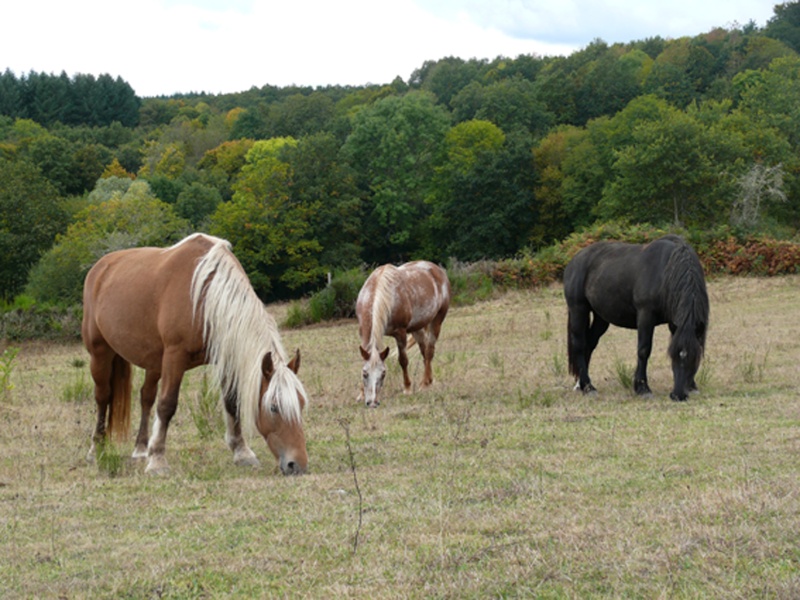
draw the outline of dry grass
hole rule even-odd
[[[92,402],[80,392],[81,346],[25,345],[14,362],[13,389],[0,406],[0,591],[7,598],[442,597],[493,597],[794,598],[800,595],[800,510],[797,463],[800,446],[800,276],[772,279],[721,279],[710,283],[712,324],[699,394],[682,404],[668,400],[672,374],[665,354],[668,331],[659,328],[649,371],[654,397],[638,399],[620,385],[620,373],[635,362],[635,333],[612,328],[601,342],[592,370],[598,396],[578,396],[566,371],[564,304],[558,288],[507,295],[489,303],[453,310],[445,323],[434,366],[436,382],[430,391],[402,396],[399,368],[392,359],[382,407],[368,411],[355,402],[360,365],[354,322],[284,332],[285,346],[303,350],[301,376],[314,401],[305,418],[311,473],[301,478],[281,478],[263,441],[252,444],[265,466],[258,470],[236,469],[221,438],[203,439],[187,406],[198,399],[202,373],[192,372],[170,432],[167,454],[173,471],[165,478],[144,476],[141,464],[124,461],[116,477],[84,460],[94,419]],[[342,422],[348,426],[363,504],[357,552],[353,552],[359,506]],[[415,381],[422,375],[416,351],[411,355]]]

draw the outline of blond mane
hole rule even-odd
[[[290,422],[301,422],[301,408],[297,394],[307,398],[302,384],[286,363],[286,356],[275,320],[268,312],[254,291],[245,273],[231,251],[231,244],[225,240],[206,236],[214,244],[199,261],[193,275],[191,287],[191,298],[194,316],[202,312],[203,334],[208,362],[211,366],[214,378],[221,388],[224,395],[234,393],[238,400],[238,412],[243,432],[251,436],[254,432],[259,403],[263,403],[266,413],[270,415],[269,406],[276,405],[284,419]],[[275,370],[266,393],[259,399],[262,379],[262,358],[271,351]]]
[[[381,267],[376,274],[376,279],[372,305],[370,341],[370,348],[366,349],[371,352],[372,350],[379,351],[381,342],[388,322],[392,314],[395,290],[398,284],[399,278],[398,270],[395,266],[388,264]]]

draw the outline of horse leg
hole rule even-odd
[[[156,399],[160,374],[154,371],[146,371],[145,380],[140,391],[140,397],[141,413],[140,424],[133,453],[131,458],[138,459],[143,459],[147,457],[148,434],[150,416],[152,408]]]
[[[587,372],[592,355],[598,344],[600,339],[609,328],[609,322],[599,317],[594,312],[591,326],[589,329],[587,336],[586,354]]]
[[[93,434],[91,446],[86,458],[90,463],[95,461],[96,445],[104,443],[105,438],[106,420],[108,411],[112,398],[111,376],[114,353],[109,348],[105,347],[101,349],[93,348],[90,357],[90,372],[95,385],[95,398],[97,410],[95,430]]]
[[[641,395],[649,395],[652,393],[647,380],[647,363],[651,354],[653,334],[655,326],[648,315],[639,314],[637,318],[637,366],[635,371],[633,384],[635,393]]]
[[[432,382],[432,371],[430,362],[432,358],[431,350],[431,346],[429,343],[429,336],[427,327],[412,333],[413,339],[417,344],[420,350],[424,365],[424,371],[421,383],[421,388],[428,387]]]
[[[182,362],[170,356],[168,350],[164,353],[162,373],[163,377],[161,389],[156,408],[156,414],[151,435],[149,439],[147,451],[148,461],[144,472],[155,474],[167,473],[168,465],[165,455],[166,437],[170,421],[176,412],[179,393],[184,372],[184,367]]]
[[[408,394],[412,392],[412,386],[408,371],[408,366],[409,362],[406,349],[407,341],[407,334],[405,330],[400,330],[395,333],[394,336],[396,340],[398,349],[398,360],[403,373],[404,389],[404,393]]]
[[[260,463],[255,454],[248,446],[242,434],[241,428],[241,424],[238,417],[238,402],[234,394],[229,394],[223,399],[226,413],[226,428],[225,441],[229,448],[233,453],[234,464],[238,466],[246,466],[259,467]]]

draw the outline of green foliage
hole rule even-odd
[[[295,302],[290,306],[285,323],[286,327],[297,327],[329,320],[343,318],[353,318],[355,314],[355,305],[358,294],[368,275],[364,268],[355,268],[334,274],[329,285],[312,295],[308,300]]]
[[[66,227],[68,217],[58,193],[33,165],[24,161],[8,161],[0,158],[0,297],[11,298],[21,290],[27,278],[29,270],[52,243],[53,238]]]
[[[343,151],[360,175],[360,185],[369,192],[364,219],[368,262],[384,262],[394,256],[407,254],[419,245],[426,214],[425,198],[429,194],[432,176],[441,158],[441,148],[445,133],[449,128],[449,114],[440,106],[436,105],[433,97],[423,92],[412,92],[404,96],[388,97],[356,113],[353,119],[353,130],[343,146]]]
[[[116,121],[127,127],[134,127],[138,122],[140,101],[129,84],[118,77],[115,79],[105,73],[97,77],[86,74],[77,74],[70,78],[64,71],[59,75],[32,72],[19,78],[7,69],[0,77],[0,97],[5,98],[0,104],[0,114],[15,117],[25,116],[43,124],[52,124],[58,122],[68,125],[106,126]]]
[[[234,94],[188,94],[139,100],[123,80],[82,75],[0,74],[0,203],[0,295],[11,299],[29,280],[32,291],[50,287],[39,299],[73,302],[81,273],[103,252],[148,241],[162,245],[172,237],[116,228],[96,237],[77,222],[93,216],[80,209],[118,199],[146,179],[153,196],[173,207],[166,219],[183,218],[182,228],[207,229],[231,240],[262,299],[295,298],[319,287],[325,272],[410,259],[474,261],[503,259],[497,278],[548,280],[557,275],[557,262],[526,264],[533,252],[601,222],[613,220],[714,231],[731,224],[738,244],[745,236],[791,238],[800,228],[800,58],[797,53],[797,2],[777,5],[767,27],[727,25],[692,37],[650,39],[610,44],[598,39],[568,56],[479,59],[444,58],[425,62],[405,83],[400,77],[383,85],[310,87],[267,85]],[[59,248],[70,212],[87,248],[72,253]],[[9,163],[18,171],[7,179]]]
[[[170,206],[154,198],[146,181],[135,181],[124,194],[114,193],[110,200],[97,205],[91,204],[80,212],[64,234],[57,238],[55,246],[45,254],[31,272],[26,293],[43,302],[70,304],[81,302],[83,280],[87,271],[95,261],[105,254],[115,250],[146,245],[165,246],[180,240],[189,230],[188,222],[178,217]]]
[[[317,259],[321,248],[318,241],[312,237],[311,224],[314,218],[312,206],[293,201],[291,194],[292,170],[290,165],[283,161],[278,156],[282,148],[296,146],[296,140],[287,139],[256,142],[248,153],[247,162],[234,187],[235,192],[232,201],[222,204],[211,217],[209,227],[211,233],[229,240],[233,246],[234,252],[246,271],[257,294],[263,299],[283,295],[288,290],[296,290],[319,280],[324,272]]]

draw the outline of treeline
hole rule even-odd
[[[112,116],[93,105],[92,115],[103,113],[105,121],[70,121],[52,111],[0,113],[0,293],[9,301],[22,291],[40,302],[78,303],[84,273],[99,256],[114,249],[146,244],[166,245],[197,229],[229,239],[262,299],[295,297],[321,286],[328,272],[419,257],[445,262],[506,258],[535,252],[590,226],[609,221],[720,232],[721,238],[759,234],[790,240],[800,226],[800,2],[776,5],[774,17],[761,29],[753,23],[673,40],[655,38],[611,46],[599,39],[569,56],[428,61],[404,80],[376,86],[307,88],[263,86],[237,94],[197,94],[137,99],[135,111],[120,102]],[[119,95],[105,99],[124,98],[127,84],[109,77],[28,75],[18,79],[7,71],[1,85],[25,87],[40,79],[76,91],[78,82],[93,82],[94,94],[113,83]],[[19,106],[0,93],[0,107]]]
[[[52,125],[58,123],[69,126],[107,126],[117,122],[129,128],[138,125],[141,101],[135,94],[133,88],[119,77],[115,79],[106,74],[96,77],[86,74],[80,74],[70,77],[64,72],[57,76],[49,74],[32,72],[18,77],[7,69],[0,77],[0,114],[8,117],[33,120],[43,125]]]

